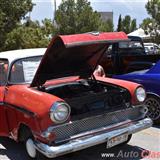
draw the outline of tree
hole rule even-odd
[[[98,31],[105,32],[113,32],[114,27],[113,23],[110,19],[104,22],[102,21],[101,20],[99,26],[98,27]]]
[[[128,34],[129,32],[130,34],[130,30],[131,18],[129,15],[126,15],[122,22],[123,24],[123,31]]]
[[[132,18],[128,15],[126,15],[123,19],[120,14],[118,21],[117,31],[122,31],[126,33],[127,34],[134,31],[134,29],[135,31],[137,27],[136,20],[137,19],[130,19]]]
[[[159,26],[160,24],[160,0],[149,0],[145,7],[146,7],[148,13],[154,20],[155,18],[155,20]]]
[[[134,19],[131,21],[130,32],[131,32],[135,30],[136,30],[137,26],[136,19]]]
[[[136,19],[130,19],[132,18],[128,15],[127,14],[124,18],[123,20],[122,18],[122,31],[123,31],[128,34],[129,33],[134,31],[134,29],[135,31],[137,27],[136,23]]]
[[[122,19],[121,14],[119,15],[118,24],[117,31],[120,32],[118,31],[122,31]]]
[[[33,6],[32,1],[30,0],[0,0],[0,50],[2,50],[6,37],[7,33],[8,33],[13,30],[16,26],[19,21],[23,18],[25,18],[25,16],[28,12],[32,10]]]
[[[153,42],[155,42],[159,44],[160,44],[160,0],[149,0],[146,5],[147,6],[145,6],[148,13],[152,18],[150,20],[151,22],[150,23],[146,29],[150,34],[152,38]]]
[[[23,48],[38,48],[47,47],[51,38],[56,32],[55,28],[53,26],[52,21],[48,19],[43,19],[41,26],[40,23],[38,21],[34,21],[36,22],[30,20],[23,24],[19,24],[17,27],[7,34],[7,36],[6,40],[4,44],[4,50],[25,49]]]
[[[56,21],[58,28],[60,34],[68,34],[81,33],[99,30],[106,31],[112,31],[113,28],[109,28],[113,26],[113,23],[111,26],[110,23],[104,22],[102,22],[100,14],[95,11],[94,12],[91,6],[90,7],[90,2],[88,2],[88,0],[67,0],[62,0],[62,2],[59,7],[56,13]]]
[[[148,30],[149,25],[152,24],[152,19],[150,18],[145,18],[141,24],[140,25],[141,28],[145,30]]]

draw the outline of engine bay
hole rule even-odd
[[[130,96],[129,92],[125,89],[111,84],[103,84],[102,82],[91,80],[81,80],[79,81],[71,82],[63,84],[56,85],[54,86],[50,86],[45,89],[45,92],[54,95],[63,99],[70,105],[71,109],[71,116],[72,118],[76,117],[76,119],[88,117],[88,116],[101,114],[105,112],[109,112],[118,110],[124,108],[129,107],[130,105]]]

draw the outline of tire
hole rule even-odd
[[[145,103],[148,109],[147,116],[152,119],[155,124],[160,124],[160,98],[157,97],[152,95],[148,95],[145,101]]]
[[[45,159],[47,158],[43,156],[45,155],[42,155],[39,151],[38,152],[34,146],[34,138],[30,129],[28,129],[30,128],[24,125],[23,124],[20,128],[19,133],[19,143],[20,141],[23,145],[26,151],[27,157],[30,160],[36,159],[35,160]]]
[[[34,146],[34,138],[30,129],[26,126],[21,126],[19,138],[19,141],[22,142],[25,148],[27,156],[28,156],[28,159],[33,159],[31,160],[36,159],[37,159],[38,155],[38,152]]]
[[[30,159],[37,159],[37,151],[35,147],[34,148],[34,143],[32,138],[30,137],[26,139],[25,142],[25,146],[26,152]]]
[[[37,150],[34,146],[34,139],[31,137],[30,137],[26,139],[25,142],[25,146],[26,152],[28,156],[29,159],[32,160],[38,160],[45,159],[47,158],[38,151]]]

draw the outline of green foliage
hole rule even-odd
[[[47,47],[50,40],[56,33],[63,34],[70,34],[87,32],[99,30],[97,31],[113,31],[113,23],[109,20],[105,22],[102,21],[100,14],[93,10],[90,4],[87,0],[63,0],[56,13],[56,27],[54,26],[52,21],[48,19],[44,19],[41,23],[37,21],[31,21],[29,17],[25,17],[27,13],[32,11],[33,5],[31,0],[0,0],[0,51],[4,50],[8,50],[28,48],[32,48]],[[23,24],[22,21],[20,21],[23,20]]]
[[[27,19],[26,14],[31,11],[32,11],[33,5],[31,0],[10,0],[4,1],[6,0],[0,0],[0,51],[5,50],[9,50],[25,48],[32,48],[47,47],[51,37],[56,33],[56,30],[52,23],[52,21],[48,19],[44,19],[40,24],[38,21],[31,21],[28,17]],[[24,23],[22,25],[21,21],[23,19]]]
[[[100,23],[98,27],[98,31],[105,32],[113,32],[113,30],[114,26],[112,21],[110,20],[108,20],[105,22],[100,21]]]
[[[120,28],[122,32],[123,31],[128,34],[129,33],[134,31],[134,29],[135,31],[137,27],[136,20],[137,19],[130,19],[132,18],[128,15],[125,16],[124,19],[121,19],[121,15],[120,14],[118,26],[117,28],[117,32],[119,30],[120,32]]]
[[[121,13],[119,16],[117,29],[118,33],[120,31],[122,31],[122,20]]]
[[[130,28],[131,24],[130,26],[131,22],[131,18],[128,14],[127,17],[126,15],[122,22],[123,26],[123,31],[128,34],[129,32],[130,34]]]
[[[4,45],[6,47],[3,49],[8,50],[18,49],[29,48],[38,48],[47,47],[49,43],[50,39],[53,35],[55,33],[55,29],[52,24],[52,21],[48,19],[46,19],[42,21],[42,25],[40,25],[38,21],[34,22],[32,21],[24,23],[26,24],[20,25],[11,32],[7,34],[7,38]]]
[[[131,32],[137,29],[136,19],[134,19],[131,21],[130,32]]]
[[[145,18],[141,24],[140,25],[141,28],[145,30],[147,30],[150,24],[152,24],[152,19],[150,18]]]
[[[154,20],[155,18],[155,20],[159,26],[160,24],[160,0],[149,0],[145,7],[146,7],[148,13]]]
[[[9,31],[13,29],[17,23],[18,22],[23,18],[25,17],[26,13],[27,13],[32,10],[33,5],[31,1],[32,0],[6,0],[8,1],[4,0],[0,0],[0,10],[1,24],[3,21],[3,24],[0,29],[1,29],[5,27],[5,31]]]
[[[144,27],[144,28],[146,30],[150,33],[151,37],[153,42],[160,44],[160,0],[149,0],[145,7],[146,7],[146,9],[148,13],[152,18],[150,20],[149,18],[144,22],[143,20],[143,24],[142,22],[143,26],[144,26],[144,23],[148,23],[149,23],[148,27]]]
[[[32,10],[33,5],[31,1],[32,0],[0,0],[0,50],[2,50],[2,46],[4,45],[5,37],[6,39],[6,34],[14,29],[19,21],[23,18],[25,17],[26,13],[27,13]]]
[[[99,30],[100,31],[112,31],[113,29],[113,24],[110,23],[112,22],[102,22],[100,15],[95,10],[94,12],[91,6],[90,7],[90,2],[87,1],[89,0],[76,0],[78,1],[72,0],[62,0],[62,2],[58,9],[56,13],[56,21],[58,28],[59,33],[62,34],[70,34],[81,33]]]

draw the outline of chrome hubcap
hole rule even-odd
[[[153,120],[156,120],[160,118],[160,102],[154,98],[147,98],[145,104],[147,105],[148,109],[147,115]]]
[[[26,149],[28,154],[31,158],[35,158],[36,156],[36,148],[34,147],[34,143],[32,139],[28,139],[26,142]]]

